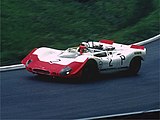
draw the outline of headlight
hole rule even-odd
[[[60,75],[64,76],[68,75],[71,71],[72,69],[68,66],[64,68],[60,71]]]
[[[26,63],[27,68],[28,66],[32,61],[33,60],[28,60]]]

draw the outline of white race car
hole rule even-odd
[[[82,42],[80,46],[76,47],[69,48],[66,50],[59,50],[45,47],[37,48],[36,48],[29,53],[22,61],[28,71],[36,74],[54,76],[52,77],[70,78],[81,77],[85,79],[93,79],[95,78],[97,74],[102,73],[114,72],[122,70],[127,70],[129,74],[130,73],[133,74],[137,74],[141,66],[141,61],[144,60],[144,56],[146,55],[146,49],[144,46],[132,45],[127,45],[115,43],[111,40],[100,40],[99,42],[95,42],[91,41],[87,42]]]

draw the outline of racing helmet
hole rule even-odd
[[[80,54],[84,53],[87,49],[87,46],[86,45],[82,43],[82,44],[79,45],[78,52],[80,52]]]

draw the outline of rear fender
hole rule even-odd
[[[135,59],[143,60],[144,61],[143,57],[139,56],[136,56],[132,58],[132,60]]]

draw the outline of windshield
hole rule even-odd
[[[77,52],[77,47],[71,47],[73,48],[69,48],[66,50],[64,51],[71,52]]]
[[[77,47],[72,47],[74,48],[69,48],[64,51],[64,52],[59,55],[59,57],[66,58],[75,58],[79,55],[77,51]]]

